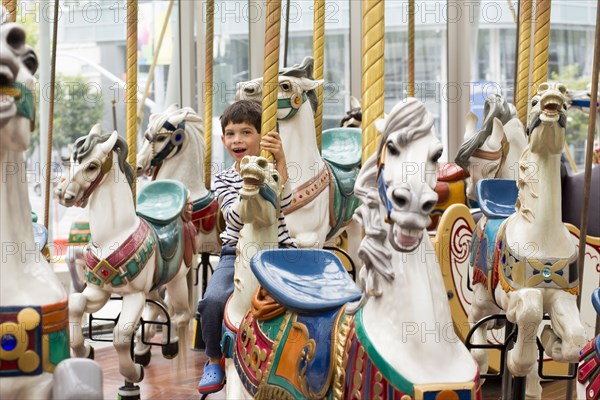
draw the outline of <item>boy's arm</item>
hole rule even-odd
[[[239,207],[240,205],[239,194],[237,190],[219,177],[218,175],[215,180],[215,193],[227,226],[233,228],[238,231],[244,226],[239,215]]]
[[[291,185],[289,181],[285,181],[281,196],[281,209],[283,210],[288,207],[291,203],[293,198]]]

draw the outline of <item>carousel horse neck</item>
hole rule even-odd
[[[166,158],[162,163],[155,177],[156,180],[167,179],[174,179],[184,184],[190,192],[191,199],[194,200],[205,197],[209,191],[204,185],[203,179],[204,173],[204,167],[205,147],[202,136],[201,123],[189,121],[185,120],[185,132],[181,151],[177,154]]]
[[[98,246],[104,255],[112,254],[116,244],[122,243],[139,226],[139,217],[136,215],[131,188],[127,181],[125,174],[120,171],[116,154],[112,154],[112,167],[89,197],[89,218],[90,230],[93,235],[94,244]]]
[[[27,184],[22,178],[25,174],[21,170],[25,165],[22,152],[4,149],[0,151],[0,160],[3,179],[0,190],[0,234],[4,245],[12,242],[15,246],[3,248],[0,264],[0,302],[2,306],[38,304],[42,305],[56,303],[65,299],[66,295],[60,282],[56,277],[46,260],[36,247],[34,242]]]
[[[318,175],[325,166],[317,146],[314,121],[314,115],[309,101],[305,101],[296,114],[290,119],[278,121],[284,149],[288,166],[289,172],[293,177],[290,181],[292,188],[296,188],[306,182]]]
[[[504,125],[504,129],[509,148],[507,152],[506,157],[498,173],[498,178],[503,178],[516,180],[518,179],[519,161],[524,149],[527,145],[527,141],[523,126],[519,120],[516,118],[511,120],[506,124]]]
[[[362,319],[365,331],[378,352],[395,370],[412,383],[451,382],[471,381],[476,376],[477,366],[455,334],[445,288],[433,247],[426,233],[422,242],[413,252],[401,253],[394,250],[388,245],[395,276],[394,280],[380,280],[381,296],[370,299],[362,309]],[[393,309],[394,318],[382,318],[382,316],[391,315]],[[437,367],[441,363],[445,364],[444,368]],[[394,347],[393,353],[386,350]],[[386,215],[382,207],[382,218]],[[419,360],[419,362],[408,362],[408,360]]]

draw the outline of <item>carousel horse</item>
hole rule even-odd
[[[0,226],[2,241],[2,257],[0,267],[0,399],[62,399],[87,398],[102,399],[102,376],[99,366],[91,360],[77,360],[69,359],[68,339],[69,335],[68,322],[67,296],[60,281],[34,241],[34,234],[27,182],[23,178],[25,164],[23,154],[28,148],[35,117],[33,88],[35,83],[34,74],[38,65],[37,58],[32,49],[25,45],[25,31],[20,25],[5,22],[6,11],[1,7],[2,17],[0,24],[0,169],[3,177],[0,190]]]
[[[113,294],[122,296],[122,308],[113,332],[113,344],[118,354],[119,370],[129,384],[143,380],[143,367],[132,360],[130,353],[131,340],[141,316],[147,298],[156,298],[158,287],[165,286],[173,309],[171,336],[167,335],[163,339],[175,343],[181,342],[186,350],[186,333],[190,317],[186,278],[193,256],[195,229],[189,220],[191,212],[186,204],[188,197],[187,189],[177,181],[162,181],[147,186],[139,193],[136,213],[131,190],[132,170],[127,161],[127,145],[115,130],[112,134],[103,134],[100,125],[95,125],[87,136],[80,137],[75,143],[70,173],[57,187],[55,192],[61,204],[67,207],[89,205],[90,225],[93,240],[87,248],[85,256],[86,265],[85,276],[87,285],[82,293],[75,293],[70,296],[71,349],[76,357],[93,357],[93,349],[85,344],[81,327],[81,319],[84,312],[93,313],[102,308]],[[172,350],[175,356],[179,348],[174,346]]]
[[[581,352],[577,378],[578,382],[577,389],[577,398],[583,400],[596,400],[600,399],[600,333],[587,344]],[[592,303],[596,312],[600,317],[600,288],[596,288],[592,295]]]
[[[348,230],[349,249],[357,248],[360,234],[357,224],[351,224],[353,212],[358,207],[358,201],[352,192],[360,163],[361,151],[360,131],[354,129],[336,130],[328,135],[323,131],[323,157],[319,152],[316,140],[314,116],[318,101],[315,90],[323,81],[313,79],[313,59],[307,56],[301,64],[280,71],[278,88],[277,113],[278,127],[287,161],[289,178],[293,193],[292,203],[284,212],[290,235],[297,245],[302,248],[321,247],[328,241],[341,234],[344,229]],[[259,78],[254,80],[238,84],[236,98],[261,102],[263,79]],[[350,243],[353,239],[357,243]]]
[[[519,160],[517,185],[513,180],[491,179],[480,180],[477,186],[478,200],[484,213],[473,234],[470,263],[473,270],[473,300],[468,317],[469,323],[474,324],[483,317],[504,312],[508,320],[517,325],[518,333],[514,347],[507,355],[507,366],[513,376],[527,377],[526,395],[531,398],[541,398],[541,388],[536,368],[538,355],[536,343],[537,333],[545,311],[550,315],[551,325],[544,327],[541,340],[547,355],[559,362],[577,362],[580,350],[586,343],[585,330],[580,319],[576,301],[579,285],[576,262],[577,249],[561,219],[560,182],[560,158],[565,138],[566,111],[564,94],[566,90],[562,84],[543,83],[539,86],[537,94],[532,100],[532,108],[528,116],[528,143]],[[476,349],[472,352],[484,373],[488,368],[488,356],[486,350]],[[487,343],[485,330],[493,324],[482,324],[473,334],[473,344]]]
[[[523,125],[517,117],[515,107],[499,95],[494,95],[485,100],[481,129],[476,132],[477,118],[474,113],[468,112],[464,140],[455,159],[456,164],[469,172],[466,182],[466,195],[469,200],[476,203],[478,201],[475,188],[478,181],[485,178],[503,178],[517,180],[518,166],[519,159],[527,144],[527,139]]]
[[[427,230],[436,230],[441,216],[445,210],[453,204],[464,204],[469,199],[465,199],[465,180],[468,176],[468,172],[454,163],[444,162],[437,163],[437,181],[435,190],[438,195],[438,202],[431,215],[432,222]],[[340,127],[351,127],[360,128],[362,121],[362,112],[360,103],[354,96],[350,96],[350,103],[351,108],[340,122]]]
[[[155,113],[150,116],[142,147],[137,156],[137,169],[138,175],[146,174],[151,176],[153,181],[172,179],[183,183],[190,192],[193,206],[192,221],[196,229],[196,244],[197,254],[220,254],[221,243],[217,227],[218,203],[212,191],[206,188],[203,180],[204,174],[205,145],[203,133],[202,118],[190,107],[178,108],[174,103],[161,113]],[[135,354],[142,364],[147,364],[151,355],[149,346],[138,340],[136,344]],[[190,308],[194,309],[197,301],[192,279],[193,274],[187,276]],[[144,320],[155,321],[160,311],[156,306],[150,306],[149,313],[144,316]],[[156,324],[148,324],[145,339],[153,338]]]
[[[339,260],[330,253],[318,249],[268,250],[259,252],[249,262],[258,282],[239,286],[246,307],[251,302],[251,309],[242,319],[233,346],[233,362],[238,374],[232,374],[228,369],[227,397],[231,399],[341,399],[350,398],[413,399],[443,398],[480,399],[478,366],[455,334],[441,274],[426,229],[430,222],[429,214],[436,204],[435,181],[435,165],[442,152],[442,145],[433,132],[433,119],[419,100],[410,98],[394,107],[387,119],[376,122],[383,136],[378,151],[363,165],[356,184],[356,193],[363,202],[357,211],[357,219],[364,225],[366,236],[358,253],[365,264],[360,273],[363,295],[345,272]],[[403,174],[403,162],[420,166],[413,175]],[[276,243],[276,229],[271,234],[270,242]]]

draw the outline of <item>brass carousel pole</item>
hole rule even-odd
[[[267,7],[265,31],[265,45],[263,81],[262,116],[261,134],[264,135],[277,129],[277,107],[278,85],[279,61],[279,48],[281,11],[281,0],[268,0]],[[266,158],[269,162],[273,162],[273,157],[271,153],[267,151],[261,150],[261,155]]]
[[[517,70],[515,88],[514,102],[517,109],[518,117],[521,122],[526,125],[529,95],[529,79],[531,56],[531,31],[532,9],[532,1],[524,1],[519,3],[519,14],[518,43]]]
[[[363,129],[362,144],[362,160],[363,164],[376,150],[379,136],[374,124],[375,120],[384,116],[384,0],[365,0],[362,5],[362,28],[363,32],[362,47],[362,93],[363,115],[362,125]]]
[[[324,49],[325,27],[325,0],[314,0],[314,16],[313,39],[314,74],[314,79],[319,80],[324,79]],[[319,86],[316,90],[317,98],[317,109],[315,115],[315,127],[317,146],[320,152],[322,147],[322,130],[323,108],[323,86]]]
[[[409,0],[408,5],[408,80],[407,97],[415,97],[415,87],[414,68],[415,46],[415,0]]]
[[[132,192],[134,204],[136,203],[137,160],[136,159],[137,135],[138,131],[137,118],[137,46],[138,30],[137,25],[138,9],[136,0],[127,0],[127,37],[126,58],[127,62],[126,85],[126,135],[128,147],[128,154],[127,161],[132,166],[133,172]]]
[[[17,1],[15,0],[2,0],[2,4],[6,9],[9,15],[8,23],[9,22],[16,22],[17,5]]]
[[[209,190],[211,187],[211,173],[212,151],[212,129],[213,107],[213,68],[214,24],[214,0],[208,0],[206,3],[206,23],[205,46],[205,63],[204,92],[204,136],[205,146],[204,171],[204,181],[205,185]]]
[[[44,211],[44,226],[49,230],[49,217],[50,195],[50,180],[52,160],[53,123],[55,92],[56,63],[57,41],[58,15],[59,7],[58,0],[55,0],[54,4],[53,35],[51,63],[50,84],[49,113],[49,117],[47,137],[47,146],[45,176],[46,185],[45,186]]]

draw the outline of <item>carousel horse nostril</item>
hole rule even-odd
[[[397,206],[402,209],[406,208],[409,204],[409,200],[410,192],[398,189],[397,189],[393,191],[392,196],[393,200],[396,205]]]
[[[431,211],[436,204],[436,202],[434,201],[429,200],[429,201],[424,202],[422,206],[422,211],[426,213],[432,212]]]

